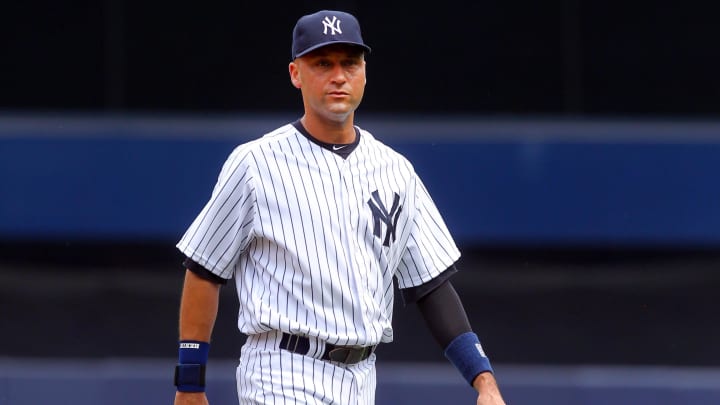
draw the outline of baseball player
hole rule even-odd
[[[397,279],[405,303],[415,302],[446,356],[478,392],[477,404],[490,405],[504,404],[486,356],[449,279],[456,270],[454,265],[460,254],[437,209],[409,161],[354,124],[354,112],[361,102],[366,82],[365,54],[371,51],[362,38],[357,18],[345,12],[325,10],[301,17],[294,28],[289,74],[292,85],[302,92],[304,116],[234,150],[224,164],[211,197],[177,245],[187,257],[179,324],[179,359],[175,374],[176,404],[205,404],[205,370],[221,285],[234,277],[239,299],[238,329],[247,336],[236,373],[239,404],[374,404],[376,382],[375,365],[377,345],[392,341],[393,278]]]

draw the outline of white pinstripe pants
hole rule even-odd
[[[278,348],[281,334],[276,332],[249,336],[241,351],[240,363],[237,369],[237,381],[239,404],[244,405],[374,405],[376,388],[375,355],[373,354],[366,360],[356,364],[348,365],[318,359],[324,348],[321,342],[311,340],[310,352],[306,355],[297,354]]]

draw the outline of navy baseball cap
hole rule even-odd
[[[323,10],[313,14],[305,15],[298,20],[293,31],[293,38],[291,59],[294,59],[321,47],[333,44],[347,44],[359,46],[369,53],[372,49],[364,43],[361,34],[361,30],[358,20],[352,15],[348,13],[340,11]]]

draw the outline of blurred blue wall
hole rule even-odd
[[[557,367],[525,367],[507,366],[494,367],[507,404],[556,405],[597,405],[604,404],[627,405],[649,404],[658,405],[704,405],[720,403],[720,371],[711,369],[643,367],[585,367],[579,366]],[[76,361],[58,360],[10,360],[0,358],[0,404],[17,405],[58,404],[87,405],[170,404],[174,395],[172,380],[173,360],[123,360],[113,359]],[[458,372],[449,365],[415,364],[389,364],[381,362],[378,366],[378,382],[376,401],[377,405],[428,404],[469,404],[475,401],[475,391],[463,381]],[[237,403],[234,362],[211,362],[208,370],[207,389],[210,404],[228,404]]]
[[[358,124],[406,155],[414,164],[440,208],[451,230],[461,244],[598,245],[720,245],[720,189],[716,183],[720,167],[720,122],[568,121],[452,118],[439,119],[368,117]],[[186,118],[128,117],[0,116],[0,239],[176,240],[208,199],[223,161],[235,146],[296,118],[283,116]]]
[[[643,246],[720,246],[720,191],[716,185],[720,166],[720,122],[570,121],[409,117],[398,119],[378,116],[361,119],[358,124],[406,155],[423,178],[460,245],[501,244]],[[209,197],[222,163],[235,146],[296,118],[283,116],[241,117],[130,117],[0,116],[0,240],[176,241]],[[508,403],[541,405],[622,404],[720,404],[720,376],[717,369],[564,367],[515,367],[500,364],[495,367]],[[18,405],[48,403],[73,404],[170,403],[172,360],[90,360],[0,359],[0,405]],[[474,394],[451,367],[383,364],[379,364],[378,404],[429,403],[472,403]],[[235,402],[234,364],[212,364],[212,403]],[[656,307],[657,317],[670,322],[684,307],[678,312],[664,313],[665,306]],[[573,329],[564,327],[557,329],[571,337]],[[695,331],[682,322],[676,329]],[[698,307],[686,306],[696,315]],[[636,321],[643,328],[644,315]]]

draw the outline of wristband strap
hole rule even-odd
[[[480,343],[479,339],[475,333],[471,332],[466,332],[456,337],[447,347],[444,354],[450,361],[460,372],[469,384],[472,385],[473,381],[478,374],[488,371],[493,371],[488,358],[485,354]]]
[[[178,364],[175,369],[174,383],[178,391],[183,392],[205,392],[205,372],[206,366],[198,364]]]
[[[178,363],[175,368],[174,383],[178,391],[183,392],[205,392],[205,374],[209,351],[209,343],[205,342],[189,340],[184,340],[179,342]]]

